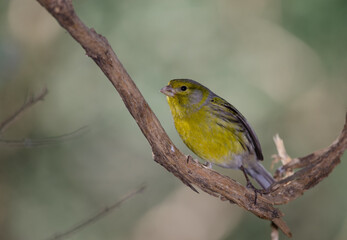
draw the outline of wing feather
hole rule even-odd
[[[215,96],[211,98],[210,102],[215,114],[216,114],[222,119],[225,121],[235,124],[236,124],[241,128],[237,130],[239,131],[244,131],[249,142],[254,150],[258,160],[263,160],[263,156],[261,146],[255,132],[246,119],[236,108],[225,100],[215,95]]]

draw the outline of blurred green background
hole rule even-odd
[[[73,140],[53,145],[34,148],[16,148],[0,143],[0,239],[13,240],[29,240],[44,239],[65,230],[120,198],[143,183],[148,186],[145,192],[133,198],[105,218],[70,237],[77,240],[112,239],[200,239],[270,239],[269,222],[259,219],[237,207],[207,195],[194,193],[159,165],[152,160],[150,147],[113,87],[92,60],[88,58],[83,50],[35,0],[0,1],[0,122],[21,106],[29,94],[39,93],[44,86],[50,91],[44,102],[38,103],[4,133],[1,139],[41,138],[71,132],[85,125],[89,126],[89,131]],[[199,81],[233,104],[244,114],[255,129],[263,147],[266,168],[270,167],[272,155],[276,150],[271,137],[277,133],[283,138],[289,154],[293,157],[300,157],[329,145],[338,135],[343,126],[347,105],[347,0],[236,0],[230,1],[184,0],[105,0],[101,1],[75,0],[76,11],[85,23],[107,38],[121,61],[176,145],[186,154],[190,153],[178,137],[165,98],[159,91],[171,78],[190,78]],[[320,184],[295,201],[280,207],[286,214],[285,218],[296,239],[347,239],[347,197],[345,172],[347,167],[345,154],[340,165]],[[215,168],[219,171],[245,183],[241,172]]]

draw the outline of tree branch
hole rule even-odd
[[[61,233],[58,233],[47,239],[48,240],[60,240],[65,238],[81,230],[87,226],[94,223],[102,218],[111,212],[115,209],[119,207],[126,201],[138,194],[142,193],[145,190],[146,186],[141,186],[141,187],[131,192],[120,199],[120,200],[113,204],[103,209],[85,220],[80,223]]]
[[[214,196],[234,203],[260,217],[271,221],[288,236],[291,236],[290,230],[282,219],[283,213],[272,205],[286,203],[298,197],[306,190],[312,187],[329,174],[338,162],[347,145],[346,126],[339,139],[331,146],[323,151],[316,152],[298,160],[297,164],[283,167],[290,168],[302,167],[303,169],[275,184],[272,191],[268,195],[258,196],[257,202],[254,206],[254,193],[235,181],[212,170],[205,168],[200,164],[190,160],[187,164],[186,157],[173,144],[136,86],[118,59],[108,42],[106,38],[85,26],[75,13],[71,0],[37,0],[70,34],[85,50],[88,56],[93,59],[117,90],[126,106],[151,146],[154,160],[173,174],[185,184],[195,190],[192,185],[196,185],[202,190]]]
[[[286,172],[290,172],[296,169],[301,169],[294,174],[279,181],[271,187],[272,191],[265,197],[277,204],[285,204],[295,199],[303,194],[307,190],[315,186],[322,180],[328,176],[340,161],[340,159],[347,148],[347,114],[346,114],[344,127],[338,138],[329,146],[323,149],[319,150],[304,157],[293,159],[278,169],[275,174],[275,177],[279,178]]]
[[[38,102],[41,101],[43,101],[48,92],[47,88],[44,88],[41,92],[41,93],[36,96],[32,95],[24,104],[23,106],[22,106],[15,112],[2,122],[0,124],[0,135],[24,113],[27,110]]]
[[[35,139],[27,138],[19,140],[15,140],[5,139],[0,138],[0,146],[3,145],[10,147],[22,147],[27,148],[40,147],[54,144],[61,143],[65,141],[74,139],[79,136],[80,136],[88,131],[88,128],[89,127],[85,126],[78,129],[68,133],[57,136],[40,138]]]

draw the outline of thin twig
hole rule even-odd
[[[107,215],[108,214],[115,209],[121,206],[121,204],[138,194],[142,193],[145,189],[147,187],[143,185],[139,188],[129,193],[123,197],[118,201],[115,203],[111,205],[106,207],[100,211],[90,217],[89,217],[78,224],[77,224],[69,229],[61,233],[54,234],[53,236],[46,239],[47,240],[60,240],[66,238],[75,233],[81,230],[87,226],[96,222]]]
[[[29,97],[29,98],[20,108],[6,119],[0,123],[0,135],[12,124],[28,109],[34,105],[38,102],[44,100],[44,98],[47,94],[48,92],[47,88],[45,88],[36,96],[33,95]]]
[[[0,139],[0,145],[5,145],[11,147],[20,147],[29,148],[38,147],[55,144],[65,142],[63,141],[71,140],[87,132],[88,130],[88,126],[84,126],[72,132],[64,134],[57,136],[48,137],[44,138],[39,138],[33,139],[27,138],[20,140],[18,140]]]
[[[283,141],[280,137],[279,134],[276,134],[273,138],[274,143],[275,143],[278,154],[276,154],[272,155],[273,160],[274,159],[271,165],[271,169],[273,169],[275,164],[281,160],[282,166],[285,165],[292,163],[293,161],[297,161],[297,159],[293,159],[288,155]],[[284,171],[280,172],[281,170],[281,166],[278,170],[278,173],[279,171],[281,175],[277,178],[281,178],[282,179],[290,176],[294,173],[293,169],[289,169],[286,171],[282,170]]]

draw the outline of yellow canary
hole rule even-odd
[[[263,160],[262,150],[258,139],[255,133],[243,115],[232,105],[222,98],[218,96],[204,86],[197,82],[189,79],[175,79],[170,81],[168,85],[161,89],[160,91],[167,96],[167,100],[171,111],[176,129],[185,144],[198,156],[207,162],[210,168],[213,164],[227,168],[239,169],[253,178],[265,189],[275,182],[270,173],[260,164],[259,160]]]

